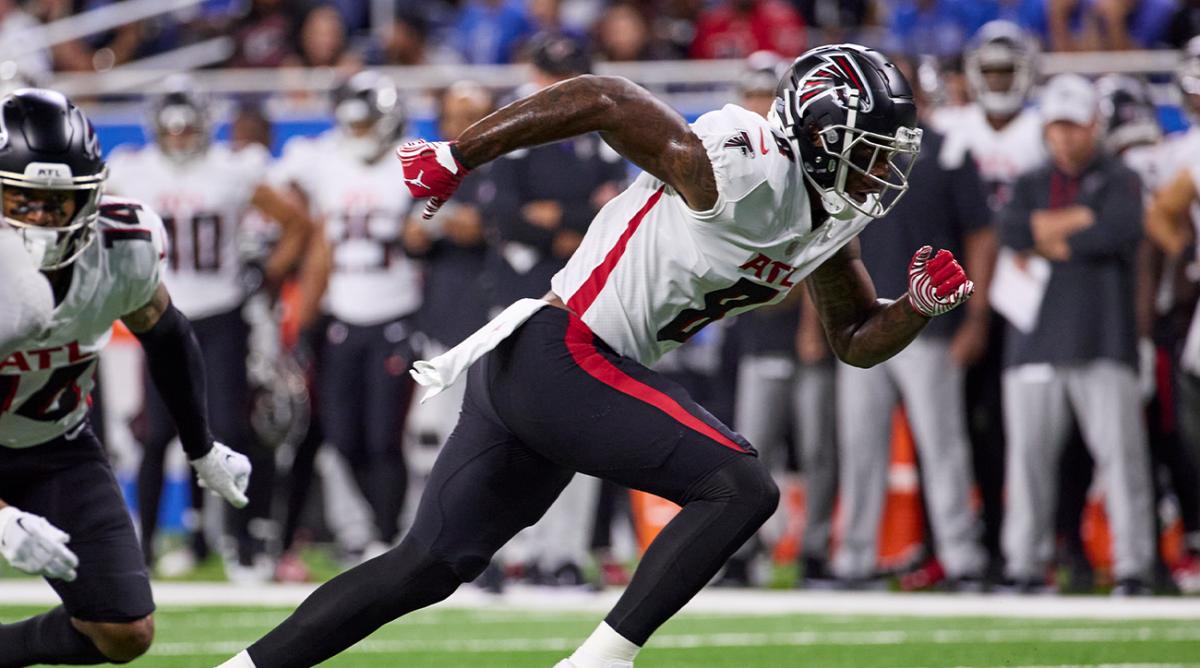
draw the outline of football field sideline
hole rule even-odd
[[[1200,600],[1180,598],[1116,599],[1102,596],[1076,597],[706,589],[655,634],[638,660],[643,668],[753,668],[783,666],[837,668],[1200,668]],[[547,668],[578,646],[619,596],[620,591],[592,591],[515,586],[497,597],[466,586],[447,601],[389,624],[326,664],[331,668],[462,668]],[[221,583],[155,583],[157,642],[134,666],[149,668],[212,668],[279,624],[316,586],[310,585],[243,586]],[[55,593],[39,580],[0,580],[0,622],[23,618],[56,602]]]
[[[1165,619],[1200,620],[1200,598],[1117,598],[1105,596],[1054,596],[956,593],[840,592],[725,589],[708,588],[699,593],[684,610],[688,613],[727,615],[769,615],[794,614],[907,616],[922,617],[981,617],[1112,620]],[[597,593],[579,589],[550,588],[518,585],[509,587],[502,595],[492,595],[466,585],[434,609],[546,612],[606,612],[620,596],[620,590],[612,589]],[[237,606],[242,607],[295,607],[318,586],[289,584],[239,585],[227,583],[153,583],[155,601],[161,607]],[[42,579],[0,580],[4,605],[48,605],[58,603],[56,594]]]
[[[934,645],[1029,643],[1164,642],[1200,641],[1200,629],[1158,629],[1150,627],[1129,627],[1118,629],[1074,628],[1031,628],[1021,629],[987,630],[923,630],[841,631],[805,631],[777,633],[732,633],[678,634],[666,632],[656,635],[647,646],[659,649],[683,649],[749,647],[796,647],[830,645],[876,646],[913,644]],[[580,643],[578,636],[552,637],[529,638],[364,640],[349,650],[349,654],[385,654],[431,652],[478,654],[556,651],[569,653]],[[233,654],[246,647],[243,641],[157,642],[151,650],[151,655],[174,656],[202,656],[221,653]],[[1200,665],[1196,664],[1149,664],[1154,665]]]

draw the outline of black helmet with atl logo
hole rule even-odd
[[[17,231],[36,263],[44,270],[60,269],[74,261],[92,242],[99,213],[98,206],[107,172],[95,131],[83,112],[59,92],[26,87],[0,99],[0,197],[4,201],[3,222]]]

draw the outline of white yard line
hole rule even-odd
[[[1116,629],[1074,628],[1030,628],[1022,629],[985,630],[808,631],[765,633],[657,634],[649,643],[649,649],[676,649],[781,646],[882,646],[913,644],[925,645],[1132,642],[1200,642],[1200,628],[1178,628],[1124,627]],[[491,653],[496,652],[571,651],[579,644],[580,637],[560,637],[484,639],[388,639],[366,640],[350,649],[351,653],[381,654],[415,652]],[[180,656],[227,653],[235,653],[243,648],[244,643],[235,641],[211,642],[159,642],[152,647],[151,654]],[[1126,664],[1120,668],[1148,668],[1175,664]]]
[[[976,594],[907,594],[884,592],[828,592],[707,589],[699,594],[684,611],[693,613],[750,615],[795,614],[908,616],[925,617],[989,617],[1121,620],[1146,619],[1200,619],[1200,598],[1137,598],[1025,596]],[[612,590],[597,594],[584,591],[515,586],[500,596],[488,595],[468,586],[461,589],[438,608],[499,611],[510,610],[599,613],[610,609],[621,592]],[[222,583],[154,583],[154,595],[159,606],[200,606],[295,607],[315,589],[315,585],[271,585],[247,586]],[[58,602],[54,592],[41,580],[0,580],[0,604],[50,605]]]

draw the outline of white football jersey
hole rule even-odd
[[[269,155],[263,147],[254,145],[235,151],[223,144],[214,144],[201,156],[184,163],[178,163],[166,157],[156,144],[137,150],[116,149],[108,159],[110,173],[106,191],[146,202],[161,215],[168,239],[168,265],[164,280],[177,307],[189,318],[198,319],[230,311],[240,304],[243,294],[237,279],[241,267],[238,250],[241,224],[257,186],[265,179]]]
[[[1022,111],[1002,129],[996,130],[988,122],[982,108],[975,104],[940,109],[934,113],[931,120],[934,127],[945,135],[944,157],[966,151],[973,157],[988,191],[990,210],[997,211],[1010,199],[1012,186],[1020,175],[1044,163],[1047,157],[1043,141],[1042,122],[1037,111],[1027,108]]]
[[[306,194],[311,209],[322,221],[333,251],[333,270],[324,300],[325,311],[344,322],[359,325],[378,324],[416,311],[421,301],[420,274],[416,263],[404,253],[401,234],[412,198],[403,182],[402,165],[388,154],[368,165],[339,147],[340,132],[335,129],[314,138],[296,138],[288,142],[272,179],[279,183],[292,182]]]
[[[1143,188],[1143,192],[1149,200],[1155,190],[1164,185],[1164,170],[1167,166],[1164,162],[1164,144],[1156,144],[1135,146],[1127,149],[1120,156],[1124,164],[1139,175]]]
[[[0,446],[17,448],[30,447],[58,437],[85,420],[99,351],[109,342],[113,321],[148,304],[160,281],[160,265],[164,257],[165,239],[162,223],[154,212],[134,200],[106,197],[102,199],[96,238],[74,263],[72,282],[63,300],[54,309],[50,327],[43,336],[20,343],[16,351],[0,362]]]
[[[713,166],[719,193],[718,203],[709,211],[692,211],[678,193],[649,174],[641,174],[629,188],[599,211],[578,250],[552,281],[552,289],[602,339],[618,352],[648,365],[713,321],[783,299],[789,290],[862,230],[870,219],[862,215],[846,222],[830,219],[813,231],[809,197],[798,161],[789,142],[758,115],[732,104],[704,115],[691,127],[703,142]]]

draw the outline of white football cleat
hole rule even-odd
[[[633,668],[634,664],[632,662],[616,660],[610,660],[597,666],[597,668]],[[555,664],[554,668],[585,668],[573,661],[569,657]]]

